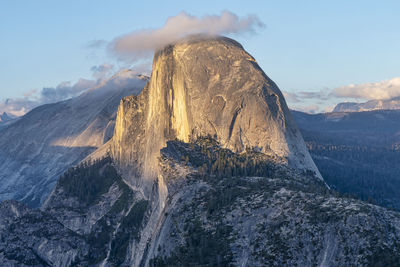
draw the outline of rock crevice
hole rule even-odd
[[[153,182],[157,179],[159,150],[165,146],[168,140],[178,139],[187,142],[193,138],[210,135],[214,137],[225,147],[235,152],[242,152],[247,148],[255,148],[266,154],[279,157],[288,162],[291,167],[313,171],[321,177],[309,154],[299,131],[292,118],[282,94],[274,82],[265,75],[252,56],[247,53],[240,44],[228,38],[222,37],[198,37],[189,38],[168,46],[156,53],[154,58],[152,75],[148,84],[140,96],[127,98],[122,101],[118,115],[114,137],[112,154],[122,168],[122,172],[130,175],[132,184],[145,186],[150,193]]]

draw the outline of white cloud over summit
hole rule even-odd
[[[241,18],[229,11],[225,11],[218,15],[209,15],[201,17],[192,16],[185,12],[181,12],[176,16],[168,18],[166,22],[161,28],[155,29],[140,30],[115,38],[109,45],[109,50],[120,60],[133,62],[141,59],[150,57],[154,52],[169,43],[174,42],[183,37],[193,34],[217,35],[242,34],[253,33],[259,28],[265,27],[256,15],[250,15]]]
[[[201,17],[192,16],[185,12],[181,12],[176,16],[168,18],[164,25],[157,29],[139,30],[116,38],[110,42],[103,40],[93,40],[87,44],[87,48],[91,49],[102,48],[108,46],[108,50],[118,59],[127,63],[135,63],[135,70],[144,73],[148,73],[149,60],[155,51],[170,43],[188,35],[195,34],[215,35],[232,34],[240,35],[244,34],[253,33],[259,28],[265,27],[256,15],[249,15],[245,17],[240,17],[233,13],[228,11],[224,11],[219,15],[208,15]],[[79,95],[88,89],[92,88],[108,78],[119,69],[112,64],[106,64],[91,67],[93,79],[80,79],[75,83],[67,82],[63,82],[54,87],[37,90],[31,90],[23,96],[18,98],[8,99],[0,102],[0,114],[6,112],[13,115],[20,116],[37,106],[60,101]]]
[[[125,62],[125,67],[131,63],[135,63],[135,70],[141,73],[148,73],[150,62],[149,60],[155,51],[170,43],[188,35],[194,34],[215,35],[240,35],[253,33],[258,29],[265,26],[256,15],[251,15],[240,17],[233,13],[228,11],[224,11],[217,15],[208,15],[201,17],[192,16],[185,12],[182,12],[175,16],[168,18],[162,27],[155,29],[139,30],[116,38],[110,42],[100,39],[91,41],[87,44],[87,48],[92,49],[100,49],[108,47],[108,51],[112,53],[118,59]],[[78,95],[106,80],[120,68],[116,67],[112,64],[104,64],[91,67],[92,75],[92,79],[80,79],[75,83],[67,82],[63,82],[54,87],[47,87],[40,90],[32,90],[28,92],[21,97],[0,101],[0,115],[4,112],[17,116],[21,116],[35,107],[45,104],[61,101]]]

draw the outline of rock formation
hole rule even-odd
[[[4,265],[109,266],[347,266],[400,264],[400,217],[398,213],[355,200],[341,197],[328,189],[310,157],[279,89],[263,72],[252,57],[236,42],[228,38],[196,36],[168,46],[155,54],[151,79],[140,95],[123,98],[119,106],[113,138],[85,159],[82,163],[64,173],[40,211],[33,211],[14,202],[5,202],[0,208],[0,245],[0,264]]]
[[[220,147],[216,141],[210,138],[202,138],[190,144],[177,141],[169,141],[162,150],[159,164],[160,172],[168,192],[164,208],[158,213],[157,188],[153,191],[152,198],[146,199],[140,190],[128,186],[116,172],[110,158],[82,164],[63,175],[42,211],[30,210],[15,201],[0,203],[0,265],[5,266],[200,266],[208,265],[237,266],[397,266],[400,262],[400,214],[357,200],[340,197],[330,192],[319,179],[308,173],[291,170],[256,152],[236,153]],[[223,163],[235,162],[232,170],[237,176],[227,174]]]
[[[245,51],[241,45],[232,39],[220,37],[210,38],[196,36],[168,46],[157,53],[154,58],[151,79],[142,93],[137,97],[129,97],[122,100],[119,108],[112,148],[112,155],[125,175],[133,185],[138,186],[145,184],[144,188],[148,193],[157,173],[159,150],[166,145],[166,141],[176,138],[186,142],[200,136],[213,136],[222,146],[239,153],[251,148],[286,161],[290,167],[313,171],[321,177],[305,146],[303,139],[292,118],[282,94],[273,81],[268,78],[258,65],[255,59]]]
[[[0,124],[7,122],[11,120],[15,119],[15,117],[6,113],[7,112],[3,112],[3,113],[4,114],[0,115]]]
[[[0,128],[0,200],[11,199],[21,200],[33,207],[39,207],[54,187],[60,175],[70,167],[78,163],[105,143],[112,137],[116,115],[120,99],[128,95],[137,94],[142,90],[147,80],[139,77],[131,71],[122,71],[110,79],[89,90],[80,96],[61,102],[44,105],[36,108],[12,123]]]

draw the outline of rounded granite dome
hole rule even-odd
[[[183,141],[187,142],[193,137],[212,135],[225,147],[237,152],[241,152],[250,147],[269,155],[275,156],[287,162],[291,167],[315,171],[318,176],[320,175],[308,152],[301,135],[292,117],[281,92],[274,82],[266,76],[253,57],[243,49],[239,43],[227,37],[210,37],[201,35],[188,37],[165,47],[155,54],[151,78],[143,94],[146,105],[143,121],[147,140],[144,149],[146,156],[144,160],[146,165],[159,155],[159,150],[164,147],[167,141],[177,138]],[[116,132],[118,137],[118,128]]]

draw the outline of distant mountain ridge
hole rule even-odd
[[[18,117],[9,114],[5,112],[2,112],[4,113],[0,115],[0,127],[3,126],[16,119]]]
[[[400,211],[400,171],[398,167],[400,163],[400,110],[373,110],[375,111],[352,112],[338,112],[318,114],[308,114],[296,111],[291,111],[300,129],[312,156],[327,183],[333,188],[341,192],[354,195],[364,200],[369,200],[374,203]]]
[[[328,188],[315,165],[280,90],[238,42],[225,37],[196,36],[166,46],[155,54],[151,79],[140,93],[122,98],[119,105],[112,138],[100,146],[82,162],[69,169],[60,176],[53,191],[39,210],[32,210],[14,201],[0,202],[0,266],[129,266],[146,267],[181,266],[400,266],[400,214],[362,201],[343,197]],[[73,147],[77,138],[63,138],[56,145]],[[83,141],[87,142],[90,135],[99,136],[88,130]]]
[[[266,76],[253,57],[245,51],[239,43],[231,39],[223,37],[213,38],[197,36],[172,44],[157,52],[154,57],[152,75],[147,86],[138,97],[128,97],[123,99],[119,108],[115,131],[111,146],[111,153],[121,172],[132,178],[132,184],[139,185],[146,183],[148,188],[152,186],[158,165],[158,155],[168,140],[178,139],[186,142],[198,136],[212,136],[225,147],[239,153],[245,151],[248,147],[256,149],[263,153],[281,158],[291,167],[311,171],[322,179],[306,148],[300,133],[295,124],[281,92],[274,82]],[[143,176],[147,179],[136,179]],[[133,140],[135,145],[131,145]]]
[[[383,110],[395,110],[400,109],[400,97],[396,97],[386,100],[371,100],[367,102],[363,103],[349,102],[345,102],[337,104],[333,110],[333,112],[358,112],[362,111]]]
[[[43,105],[36,108],[14,121],[10,121],[0,128],[0,200],[13,199],[20,200],[33,207],[39,207],[46,198],[55,185],[60,175],[70,167],[78,163],[112,137],[117,109],[121,98],[128,95],[137,94],[142,90],[148,78],[138,76],[133,71],[125,70],[115,75],[111,78],[88,90],[78,97],[56,103]]]
[[[1,115],[0,116],[0,123],[8,121],[14,118],[14,117],[9,115],[5,112]]]

